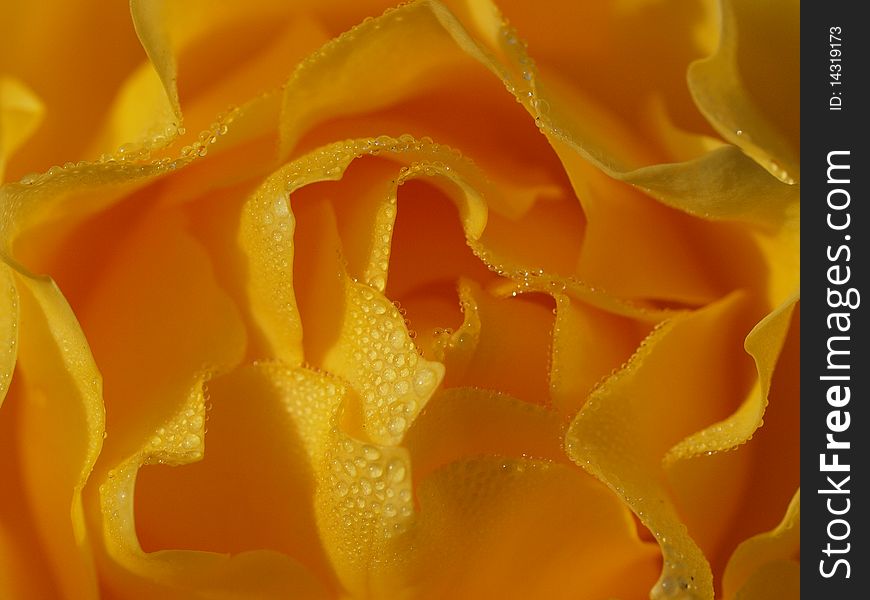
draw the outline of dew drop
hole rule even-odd
[[[401,416],[395,416],[390,419],[388,426],[389,432],[393,435],[397,436],[403,433],[405,429],[407,422],[405,418]]]
[[[397,350],[402,349],[404,345],[405,341],[404,336],[402,331],[398,329],[394,329],[389,336],[389,342],[392,347]]]
[[[195,448],[199,445],[201,441],[199,436],[192,433],[188,433],[184,438],[182,442],[182,447],[187,450],[191,450]]]
[[[366,459],[370,461],[374,461],[379,459],[381,455],[380,451],[376,448],[369,445],[365,445],[362,449],[363,454]]]
[[[423,368],[416,373],[414,380],[414,391],[420,396],[426,396],[431,390],[435,382],[435,375],[429,368]]]
[[[289,207],[286,198],[281,194],[275,202],[273,210],[277,216],[281,217],[285,217],[290,214]]]
[[[406,470],[405,466],[401,460],[395,459],[387,465],[387,474],[390,480],[395,483],[398,483],[404,480],[406,474]]]

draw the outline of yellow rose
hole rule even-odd
[[[563,2],[419,0],[385,12],[386,2],[133,0],[129,3],[58,0],[0,6],[0,401],[0,598],[632,598],[798,598],[798,236],[799,210],[798,2],[782,0]]]

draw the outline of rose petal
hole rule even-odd
[[[306,133],[301,151],[339,136],[385,132],[395,135],[409,130],[460,146],[485,169],[494,173],[493,186],[496,192],[489,200],[492,210],[512,221],[526,214],[540,198],[561,200],[564,178],[544,141],[502,87],[506,76],[503,69],[465,30],[452,14],[439,2],[419,2],[398,8],[343,35],[301,64],[286,85],[282,123],[282,157],[291,154]],[[544,225],[564,230],[563,241],[576,245],[582,232],[582,215],[570,198],[562,202],[549,202],[533,220],[543,222],[519,240],[527,250],[537,250],[538,235]],[[426,59],[406,64],[397,48],[405,48]],[[444,117],[454,104],[461,119]],[[570,252],[564,262],[573,266]],[[511,246],[505,242],[502,251],[508,252]],[[367,73],[361,80],[356,73]]]
[[[78,311],[104,378],[105,399],[109,412],[109,438],[100,459],[103,469],[118,463],[149,437],[157,426],[178,410],[178,404],[187,395],[191,380],[203,372],[228,368],[238,362],[244,354],[245,332],[236,308],[215,282],[207,255],[184,230],[181,218],[158,207],[147,212],[123,237],[111,256],[102,259],[100,273]]]
[[[565,166],[587,218],[586,234],[576,273],[584,280],[621,297],[675,302],[684,305],[703,304],[737,287],[750,287],[750,282],[761,278],[761,272],[748,266],[761,263],[751,237],[738,228],[724,224],[711,224],[662,206],[628,185],[615,181],[576,154],[564,155]],[[744,253],[746,258],[736,261],[733,256],[734,251]],[[738,261],[741,267],[738,271],[731,267]]]
[[[714,55],[691,65],[688,72],[689,86],[699,107],[724,138],[738,146],[775,177],[789,184],[799,182],[799,59],[799,13],[796,2],[788,0],[759,4],[737,0],[722,0],[721,5],[722,33],[719,47]],[[778,68],[773,69],[761,68],[758,56],[769,57]],[[793,99],[784,103],[782,97]]]
[[[70,164],[64,167],[53,167],[44,173],[25,178],[21,181],[0,186],[0,199],[4,206],[4,218],[0,220],[0,238],[7,252],[13,250],[16,257],[23,255],[36,258],[32,262],[25,260],[26,264],[42,264],[48,251],[32,240],[17,239],[31,233],[37,238],[55,226],[64,233],[92,214],[112,206],[144,184],[169,169],[168,162],[143,164],[120,162],[113,158],[104,162]],[[55,231],[48,237],[53,247],[63,235]],[[175,161],[175,167],[180,167],[192,159],[186,158]],[[34,231],[43,226],[44,231]]]
[[[677,3],[643,2],[600,3],[564,7],[552,2],[533,5],[519,1],[509,0],[497,3],[518,34],[527,41],[541,79],[547,87],[556,84],[586,97],[586,103],[623,121],[630,143],[614,145],[617,156],[632,146],[644,145],[654,162],[672,162],[662,147],[669,140],[668,130],[659,137],[645,107],[655,98],[676,123],[675,129],[702,133],[711,131],[694,105],[685,84],[685,69],[691,61],[707,54],[715,42],[715,11],[709,2],[684,0]],[[600,138],[605,144],[612,131],[598,119],[589,119],[585,127],[607,134]],[[573,113],[586,115],[590,114],[585,110]]]
[[[178,55],[182,50],[193,46],[196,41],[234,22],[237,26],[235,50],[235,56],[216,56],[208,63],[199,63],[212,73],[190,73],[187,80],[199,79],[199,85],[214,78],[214,73],[227,70],[227,64],[250,52],[248,45],[258,45],[270,36],[263,35],[264,30],[274,30],[274,26],[287,18],[287,6],[282,3],[265,0],[252,3],[223,3],[219,6],[196,2],[177,2],[170,0],[142,1],[132,0],[130,6],[134,26],[144,48],[162,83],[176,117],[181,119],[181,106],[178,87]],[[248,23],[256,23],[254,27],[247,28]]]
[[[709,219],[747,222],[753,224],[778,227],[794,214],[800,191],[775,179],[737,148],[728,146],[716,150],[688,162],[648,166],[617,176],[637,186],[665,204],[693,215]]]
[[[345,433],[342,428],[349,420],[346,413],[353,410],[353,392],[336,379],[307,369],[290,369],[276,364],[266,371],[283,395],[286,409],[296,423],[313,469],[316,485],[314,504],[321,538],[344,588],[354,595],[359,595],[370,589],[381,573],[402,558],[389,548],[391,538],[402,533],[413,517],[413,505],[411,495],[410,462],[405,448],[364,442]]]
[[[18,326],[20,318],[20,312],[18,300],[18,292],[14,282],[11,269],[4,262],[0,264],[0,345],[3,349],[0,359],[0,408],[9,388],[17,358],[18,346]]]
[[[481,289],[478,284],[464,280],[459,289],[467,322],[478,324],[474,329],[465,326],[453,336],[446,348],[445,363],[448,368],[444,384],[448,387],[478,387],[506,393],[528,402],[545,406],[550,404],[548,370],[549,351],[553,326],[553,308],[548,305],[549,298],[536,295],[497,298]],[[506,371],[513,373],[511,377],[505,378]]]
[[[751,575],[744,586],[739,590],[740,598],[750,600],[764,600],[772,597],[781,598],[785,600],[800,600],[800,565],[798,560],[783,560],[781,561],[772,561],[764,565]]]
[[[418,90],[410,92],[410,84],[388,76],[388,71],[398,69],[390,66],[395,43],[404,43],[404,33],[393,32],[404,30],[392,23],[400,17],[402,26],[418,29],[421,36],[432,43],[462,49],[470,57],[495,73],[523,102],[533,114],[541,113],[541,107],[535,104],[535,93],[544,101],[541,90],[535,91],[534,81],[519,87],[509,69],[529,59],[523,54],[508,56],[513,61],[505,65],[496,60],[459,28],[456,21],[437,4],[418,3],[390,13],[357,29],[330,45],[328,51],[314,57],[303,65],[289,82],[285,99],[284,152],[288,152],[304,130],[325,119],[327,113],[331,116],[368,110],[393,102],[404,95],[419,94]],[[376,88],[352,88],[342,83],[342,77],[333,77],[333,73],[348,72],[358,68],[384,74],[373,77],[385,84]],[[698,188],[684,189],[670,185],[660,194],[676,203],[672,198],[697,197]],[[503,255],[502,263],[518,262],[511,254],[513,244],[490,244]],[[480,29],[490,35],[501,30],[502,23],[491,16],[482,17],[486,24]],[[433,79],[442,65],[437,63],[413,66]],[[709,300],[712,292],[708,289],[685,297],[695,300]],[[681,169],[690,173],[689,177],[696,184],[700,179],[693,164]],[[681,250],[670,254],[682,261],[696,255]],[[612,174],[620,175],[610,167],[604,166],[609,160],[603,154],[598,164]],[[301,105],[318,107],[316,112],[309,115],[298,110]],[[370,48],[370,52],[350,53],[349,48],[357,49],[361,45]],[[560,227],[572,221],[563,216],[547,223],[558,222]],[[491,235],[497,235],[499,222],[493,215]],[[688,282],[698,281],[697,273],[689,272],[685,278]],[[532,101],[520,93],[526,87],[533,91]],[[551,134],[556,130],[543,119],[542,126]],[[559,271],[565,267],[560,265],[546,265],[547,270]],[[673,264],[671,260],[650,261],[652,265]],[[541,247],[531,238],[528,245],[533,251]],[[528,260],[525,268],[532,269],[539,267]],[[317,98],[317,102],[302,102],[303,98]],[[722,195],[726,194],[726,185],[718,185]],[[571,239],[578,240],[577,226]],[[491,265],[500,262],[494,258],[488,261]],[[660,277],[652,277],[651,282],[662,281]],[[639,252],[637,256],[648,256],[648,252]],[[625,277],[617,277],[616,281],[626,281]],[[582,228],[582,218],[575,222]],[[352,93],[354,102],[347,101]],[[333,107],[328,112],[323,106]],[[666,182],[674,178],[661,178]],[[401,37],[395,41],[391,36]]]
[[[431,179],[419,179],[405,182],[398,197],[396,222],[390,246],[389,277],[385,295],[401,304],[416,335],[415,342],[427,358],[439,358],[440,338],[444,331],[457,329],[464,323],[457,288],[459,280],[463,278],[484,283],[496,280],[497,276],[475,255],[469,245],[457,211],[449,196],[430,183]]]
[[[365,243],[368,254],[364,273],[355,273],[375,290],[383,291],[386,284],[386,268],[396,210],[396,188],[406,180],[424,176],[439,176],[453,192],[464,228],[469,237],[478,238],[486,223],[487,211],[480,190],[487,189],[479,174],[469,162],[460,160],[446,147],[404,136],[398,139],[384,136],[335,143],[311,152],[284,166],[267,179],[246,204],[239,238],[248,261],[251,309],[273,351],[293,364],[300,360],[298,320],[296,303],[302,293],[310,295],[317,310],[309,312],[315,318],[332,320],[319,302],[339,303],[343,294],[330,294],[325,291],[336,285],[337,277],[344,268],[336,256],[342,245],[337,236],[338,223],[328,227],[327,222],[335,219],[335,210],[324,205],[313,217],[322,223],[301,234],[310,235],[311,260],[293,262],[295,218],[290,207],[290,196],[298,192],[302,198],[317,196],[317,188],[301,189],[314,183],[339,179],[357,156],[376,154],[387,155],[405,165],[390,182],[386,182],[381,203],[374,197],[368,232],[361,233],[362,241],[350,237],[346,242],[358,246]],[[300,285],[296,294],[291,285],[297,273],[327,273],[318,285]],[[318,343],[310,360],[317,360],[334,340],[332,334],[313,333],[329,343]],[[317,231],[337,233],[325,244],[327,252],[318,251]],[[314,330],[333,331],[326,321]]]
[[[232,556],[197,551],[169,550],[147,553],[142,550],[135,531],[134,497],[137,472],[143,464],[160,463],[178,467],[202,459],[206,408],[203,387],[204,376],[200,376],[189,388],[187,397],[175,413],[152,431],[134,452],[106,474],[98,493],[100,516],[95,525],[102,529],[105,555],[101,557],[102,583],[118,597],[129,598],[165,597],[180,598],[202,593],[208,595],[253,593],[271,598],[294,596],[317,598],[327,597],[321,583],[303,566],[284,555],[265,550],[244,553]]]
[[[281,156],[287,157],[303,132],[325,117],[331,118],[365,111],[394,102],[413,89],[416,96],[426,81],[421,75],[434,70],[443,72],[464,58],[462,54],[455,52],[455,42],[439,21],[439,17],[449,21],[453,34],[462,35],[459,24],[440,3],[419,2],[406,5],[360,25],[329,43],[316,54],[300,64],[288,82],[284,94],[281,129]],[[412,70],[407,68],[403,53],[395,51],[410,44],[416,49]],[[474,45],[465,35],[467,47]],[[358,73],[366,73],[367,77],[359,78]]]
[[[304,566],[323,582],[335,586],[334,577],[319,540],[313,509],[314,483],[304,444],[318,443],[323,431],[297,429],[285,407],[285,392],[278,383],[285,380],[270,374],[276,369],[266,365],[244,367],[208,383],[207,423],[206,448],[203,460],[178,468],[148,466],[140,470],[136,483],[135,516],[140,543],[146,552],[167,549],[191,549],[234,554],[255,550],[271,550],[285,554]]]
[[[459,462],[470,456],[486,455],[491,456],[528,457],[557,462],[568,462],[563,449],[564,423],[557,413],[491,390],[475,388],[449,388],[438,391],[412,426],[403,442],[410,452],[416,480],[422,481],[437,469],[454,462]]]
[[[16,79],[5,76],[0,76],[0,183],[3,182],[6,164],[9,158],[35,131],[42,121],[45,109],[38,97],[21,82]]]
[[[657,569],[654,547],[637,539],[634,526],[617,500],[596,482],[568,466],[524,459],[484,458],[453,463],[431,474],[418,488],[420,511],[411,536],[396,539],[396,549],[415,548],[397,574],[372,583],[373,590],[390,590],[391,597],[404,598],[481,597],[518,598],[593,598],[607,596],[637,597],[643,595],[653,581]]]
[[[717,577],[717,591],[721,591],[721,575],[732,552],[744,540],[774,526],[799,483],[799,403],[800,397],[799,380],[793,376],[799,369],[799,303],[794,310],[782,306],[780,313],[791,313],[790,325],[778,357],[772,356],[781,335],[770,323],[783,316],[768,317],[754,329],[752,344],[747,343],[759,356],[758,366],[769,369],[775,360],[775,371],[760,375],[743,405],[759,402],[764,411],[764,422],[756,416],[756,430],[748,429],[752,437],[733,451],[715,453],[673,463],[667,469],[668,480],[682,519],[710,562]],[[766,407],[760,392],[763,381],[769,379],[770,385]],[[710,507],[716,505],[719,518],[710,520]],[[732,430],[726,428],[721,440],[727,445]],[[768,347],[758,354],[760,342]]]
[[[627,365],[593,392],[571,425],[566,440],[569,457],[605,482],[623,498],[659,541],[665,562],[661,578],[652,593],[656,597],[681,589],[704,598],[713,597],[713,583],[709,565],[700,550],[685,530],[661,482],[661,460],[669,448],[685,436],[734,410],[734,398],[743,397],[749,374],[734,332],[739,332],[747,321],[745,298],[738,294],[728,297],[697,312],[677,317],[654,330]],[[717,367],[722,364],[735,365],[726,373]],[[675,367],[680,376],[674,378]]]
[[[52,0],[47,2],[20,4],[4,3],[0,9],[0,73],[9,73],[34,90],[47,108],[44,121],[30,142],[24,145],[8,165],[8,179],[16,180],[26,173],[89,157],[85,154],[101,124],[107,107],[121,82],[142,58],[142,52],[130,22],[129,10],[125,1],[108,5],[97,0],[87,0],[74,4]]]
[[[604,378],[627,361],[644,338],[649,334],[651,327],[649,323],[612,314],[573,299],[566,294],[555,294],[556,308],[556,317],[553,329],[549,376],[550,395],[554,406],[563,416],[574,416],[595,386]]]
[[[800,545],[800,489],[795,494],[781,522],[771,531],[757,535],[743,542],[734,552],[725,570],[723,586],[725,598],[741,597],[758,598],[770,597],[770,592],[775,590],[777,597],[792,598],[799,598],[799,565],[798,561]]]
[[[710,218],[740,219],[778,225],[783,221],[782,215],[795,204],[796,194],[789,186],[763,180],[761,169],[734,148],[717,148],[688,162],[676,163],[650,155],[648,149],[632,142],[632,133],[604,110],[575,89],[556,80],[550,72],[540,77],[537,67],[512,28],[502,28],[500,47],[507,63],[498,64],[521,75],[523,81],[511,80],[509,75],[501,75],[509,82],[513,82],[513,91],[535,118],[567,166],[579,156],[595,165],[610,176],[636,185],[666,204],[693,214]],[[746,198],[755,197],[760,181],[766,202],[746,202]],[[489,22],[488,29],[492,32],[500,26]],[[684,110],[679,114],[697,114],[692,110]],[[639,21],[641,27],[648,29],[648,23]],[[624,79],[624,71],[613,71],[619,73]],[[670,164],[650,164],[663,161]]]
[[[434,66],[435,72],[424,71],[420,76],[426,78],[426,88],[419,90],[409,86],[399,101],[356,114],[329,119],[327,115],[300,139],[297,150],[301,151],[347,137],[362,137],[381,132],[396,136],[407,132],[417,137],[429,136],[462,151],[463,155],[473,160],[487,175],[497,193],[489,199],[491,211],[510,221],[528,217],[527,213],[540,199],[554,204],[560,199],[576,209],[574,198],[563,197],[567,187],[564,172],[557,157],[528,114],[504,88],[504,83],[476,60],[455,50],[444,60],[459,61],[446,74]],[[549,224],[565,227],[578,219],[572,215],[569,221]],[[413,63],[404,68],[415,68]]]
[[[150,64],[144,63],[130,74],[123,83],[113,103],[105,124],[100,133],[93,141],[90,154],[96,156],[107,150],[115,150],[123,147],[126,153],[133,149],[146,148],[158,150],[173,140],[178,134],[181,119],[168,97],[161,81]]]
[[[792,310],[797,299],[795,297],[771,313],[755,326],[746,338],[745,345],[747,353],[751,355],[755,361],[758,378],[756,385],[737,410],[726,419],[687,437],[669,450],[664,460],[669,464],[706,453],[728,450],[748,440],[761,423],[766,405],[772,377],[775,366],[790,326]]]
[[[18,403],[11,397],[17,393],[14,386],[0,419],[0,472],[6,485],[4,492],[0,497],[0,594],[7,598],[57,597],[59,593],[54,578],[45,576],[52,568],[42,547],[39,533],[28,504],[29,500],[25,494],[19,466],[20,462],[14,432],[17,422],[15,411]]]
[[[17,397],[19,457],[23,490],[32,511],[37,533],[59,590],[66,594],[96,594],[97,585],[83,513],[82,491],[103,444],[105,414],[101,396],[101,378],[85,339],[73,313],[53,282],[18,270],[14,279],[20,295],[21,327],[17,377],[21,377],[21,388]]]
[[[398,442],[443,378],[445,369],[440,363],[428,361],[419,356],[398,310],[380,294],[361,284],[345,282],[345,308],[341,333],[335,345],[326,356],[323,364],[326,369],[345,378],[362,397],[363,426],[370,439],[381,444],[393,444]]]

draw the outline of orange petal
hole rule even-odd
[[[617,596],[638,597],[644,594],[655,578],[657,563],[654,547],[637,539],[634,526],[619,502],[597,482],[570,467],[529,459],[485,458],[453,463],[433,473],[417,487],[420,511],[411,536],[396,539],[396,549],[403,554],[405,564],[386,582],[393,598],[487,597],[512,598],[593,598]]]
[[[548,298],[535,294],[510,296],[506,298],[493,297],[474,283],[465,281],[459,290],[469,326],[465,326],[452,336],[444,360],[448,368],[445,387],[477,387],[500,391],[534,404],[549,405],[548,364],[553,324],[553,308],[548,305]],[[511,377],[504,377],[507,372],[511,373]]]
[[[285,406],[285,392],[280,386],[284,379],[271,375],[273,366],[246,366],[209,382],[205,417],[207,425],[203,460],[180,467],[147,466],[140,470],[136,481],[135,512],[136,528],[141,546],[146,553],[160,550],[181,549],[237,554],[255,550],[269,550],[282,553],[296,560],[323,582],[336,585],[316,528],[313,508],[314,482],[309,462],[305,455],[307,430],[297,430]]]
[[[554,406],[562,415],[573,416],[580,408],[593,388],[604,378],[620,367],[632,354],[652,328],[649,323],[612,314],[573,299],[566,294],[555,294],[556,316],[553,332],[549,377],[550,392]]]
[[[734,451],[701,456],[673,464],[668,470],[668,478],[682,517],[710,561],[717,579],[717,590],[721,590],[721,575],[734,549],[747,538],[774,527],[800,482],[800,443],[799,379],[794,376],[799,370],[800,357],[799,307],[791,311],[790,325],[772,375],[763,422],[746,442]],[[754,345],[763,340],[768,344],[776,344],[774,332],[769,330],[760,338],[756,327]],[[721,519],[709,519],[709,507],[715,503],[721,509]],[[756,402],[753,396],[760,395],[758,381],[747,398],[748,403]],[[704,483],[717,474],[715,485]],[[758,363],[765,364],[766,358]]]
[[[101,274],[78,309],[78,313],[104,377],[109,437],[101,459],[102,466],[115,464],[146,439],[160,423],[177,410],[178,401],[186,395],[191,381],[201,373],[229,368],[244,355],[245,333],[237,309],[216,283],[208,257],[185,230],[180,217],[167,209],[156,208],[147,212],[123,237],[111,257],[103,262]]]
[[[473,165],[460,159],[447,148],[426,140],[416,140],[408,136],[393,138],[381,136],[331,144],[311,152],[286,165],[271,175],[251,198],[246,206],[240,236],[249,267],[250,300],[255,319],[259,321],[264,336],[269,337],[272,353],[285,352],[285,360],[298,362],[298,328],[295,334],[292,312],[302,307],[303,330],[306,313],[319,322],[310,324],[311,336],[322,341],[306,345],[307,359],[317,363],[335,339],[334,320],[320,303],[327,302],[336,309],[343,295],[329,293],[345,268],[338,259],[344,245],[364,251],[364,256],[355,258],[352,264],[353,274],[377,291],[385,290],[392,232],[396,215],[396,189],[407,180],[422,177],[432,177],[451,190],[466,234],[471,239],[478,238],[486,225],[487,211],[481,191],[486,185]],[[354,158],[378,154],[405,165],[384,185],[381,197],[372,189],[365,220],[353,234],[347,235],[348,220],[357,214],[344,205],[360,194],[358,189],[309,185],[341,179]],[[311,211],[312,226],[305,228],[293,227],[294,216],[290,211],[290,195],[298,197],[299,207]],[[293,261],[293,253],[300,248],[308,248],[306,257]],[[303,278],[294,291],[288,283],[298,277]],[[386,177],[389,170],[385,168],[376,171]],[[306,312],[303,302],[315,309]],[[273,214],[279,206],[281,215]],[[290,240],[294,233],[300,239]]]
[[[54,282],[19,272],[15,278],[21,298],[21,329],[17,376],[22,378],[19,400],[17,434],[22,482],[42,546],[59,590],[64,594],[97,595],[97,586],[83,513],[82,492],[102,446],[105,418],[102,396],[101,378],[78,322]]]
[[[725,571],[723,585],[725,598],[741,597],[758,598],[771,597],[770,592],[776,591],[776,597],[791,598],[799,598],[799,576],[798,563],[800,544],[800,489],[795,494],[781,522],[771,531],[757,535],[745,541],[737,548],[729,561]]]
[[[416,478],[421,482],[434,470],[470,456],[487,455],[535,458],[558,462],[568,462],[563,449],[564,424],[558,413],[531,404],[494,391],[475,388],[451,388],[438,391],[409,431],[404,442],[410,453]]]
[[[405,530],[414,517],[411,493],[410,463],[406,449],[397,446],[363,442],[340,429],[353,398],[352,391],[335,378],[306,369],[292,369],[276,364],[262,370],[282,394],[286,409],[295,422],[308,454],[316,484],[314,506],[320,534],[333,566],[345,589],[354,595],[363,595],[375,585],[384,570],[400,559],[390,548],[391,539]]]
[[[586,104],[623,122],[629,141],[612,145],[617,156],[632,146],[645,145],[644,151],[655,162],[673,162],[664,151],[667,136],[658,136],[646,107],[653,98],[660,102],[680,130],[704,133],[711,131],[694,105],[685,83],[685,70],[689,63],[710,51],[715,39],[715,10],[710,2],[682,1],[675,5],[644,2],[599,3],[580,6],[562,7],[555,1],[533,6],[520,1],[508,0],[497,3],[518,34],[528,42],[529,53],[535,58],[540,84],[544,87],[558,87],[574,96],[584,95]],[[571,110],[580,106],[575,102],[564,107],[591,133],[600,132],[600,141],[605,143],[614,132],[606,126],[607,119],[587,119],[589,109]],[[551,101],[551,110],[559,110],[557,104]],[[511,46],[520,46],[515,39]]]
[[[799,3],[792,0],[781,0],[760,4],[739,0],[723,0],[721,4],[722,32],[719,48],[711,57],[697,62],[690,67],[688,73],[689,86],[699,107],[724,138],[739,147],[770,173],[782,181],[791,184],[799,181],[799,94],[800,78],[799,47]],[[758,56],[766,56],[777,65],[776,69],[761,68]]]
[[[135,528],[134,497],[138,469],[143,465],[157,463],[172,465],[178,468],[202,458],[204,449],[205,401],[202,376],[193,382],[178,410],[155,428],[132,453],[103,475],[96,499],[99,509],[92,517],[102,530],[105,555],[100,555],[102,583],[113,595],[123,598],[141,598],[156,597],[182,598],[200,594],[211,595],[232,595],[252,593],[267,598],[295,597],[316,598],[328,597],[321,582],[303,566],[285,555],[266,550],[259,550],[230,556],[207,552],[169,549],[149,553],[142,550]]]
[[[0,407],[2,407],[3,401],[9,388],[17,358],[18,346],[18,326],[20,318],[20,312],[18,300],[18,292],[14,282],[11,269],[4,262],[0,264],[0,294],[0,346],[4,349],[0,358]]]
[[[32,139],[24,145],[8,165],[8,179],[15,180],[29,172],[46,170],[52,165],[89,158],[86,152],[100,128],[108,107],[119,85],[143,58],[141,47],[130,22],[129,8],[125,1],[108,5],[97,0],[86,0],[74,4],[54,0],[37,4],[18,4],[4,3],[0,8],[0,73],[12,74],[34,90],[46,107],[45,120]],[[52,40],[51,45],[43,42],[48,39]]]
[[[735,410],[735,398],[742,398],[750,378],[745,358],[741,356],[739,332],[747,320],[745,299],[737,293],[694,313],[677,317],[654,330],[623,369],[595,390],[572,423],[566,441],[569,454],[573,460],[606,483],[621,496],[655,536],[661,546],[665,565],[652,596],[659,597],[683,589],[705,598],[713,596],[712,572],[701,551],[685,530],[661,481],[661,460],[669,448],[687,435]],[[734,365],[729,369],[721,369],[722,364]]]

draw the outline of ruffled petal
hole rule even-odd
[[[764,318],[748,335],[745,342],[746,351],[753,357],[758,375],[758,379],[752,391],[735,412],[726,419],[686,438],[670,449],[664,460],[666,464],[707,453],[729,450],[751,438],[752,434],[761,424],[768,397],[773,372],[791,322],[792,309],[798,298],[794,298]]]
[[[39,542],[51,567],[55,584],[62,594],[96,597],[97,586],[83,513],[82,492],[103,444],[105,415],[102,399],[101,377],[75,316],[54,283],[18,270],[14,278],[20,297],[21,332],[16,378],[21,377],[21,386],[16,398],[18,457],[23,489],[32,511]]]
[[[771,531],[757,535],[745,541],[735,550],[725,570],[723,584],[725,598],[769,598],[774,591],[777,597],[788,598],[800,598],[799,589],[800,509],[800,489],[793,497],[781,522]]]
[[[675,317],[656,328],[622,370],[606,381],[593,392],[571,425],[566,440],[569,457],[606,483],[627,503],[658,540],[664,559],[663,572],[652,594],[659,598],[681,589],[705,599],[713,596],[712,573],[705,557],[682,524],[673,503],[661,481],[662,460],[669,448],[691,433],[716,420],[715,415],[727,416],[736,408],[734,399],[742,397],[751,378],[746,360],[740,356],[741,344],[734,334],[747,325],[747,303],[745,298],[736,293],[699,311]],[[723,364],[733,365],[727,372],[718,367]]]
[[[413,518],[413,504],[411,492],[411,466],[406,449],[398,446],[365,441],[345,431],[345,425],[354,428],[354,413],[359,413],[354,391],[339,380],[307,369],[290,369],[276,364],[268,373],[283,394],[287,410],[296,423],[312,467],[316,484],[314,504],[320,535],[333,567],[345,590],[355,596],[366,596],[381,587],[384,573],[402,560],[401,555],[390,548],[391,540],[405,531]]]
[[[767,171],[783,182],[791,184],[799,181],[800,64],[799,59],[799,18],[798,3],[791,0],[781,0],[759,4],[749,1],[723,0],[721,4],[722,32],[719,47],[711,57],[694,63],[688,70],[689,87],[699,107],[724,138],[739,147]],[[762,64],[777,64],[775,69],[764,68]]]
[[[745,439],[736,438],[740,446],[730,451],[720,452],[716,445],[709,445],[707,451],[695,457],[672,462],[667,468],[667,476],[673,498],[683,521],[717,573],[717,596],[722,592],[721,575],[734,549],[746,539],[774,526],[800,482],[799,405],[800,395],[799,380],[793,376],[799,371],[799,302],[793,306],[784,306],[761,321],[747,339],[746,348],[755,354],[757,379],[741,405],[725,422],[746,418]],[[734,442],[740,427],[724,427],[717,437],[713,427],[704,431],[713,434],[707,442],[718,440],[724,448]],[[710,519],[710,506],[716,506],[718,519]],[[787,327],[787,335],[781,340],[783,326]]]
[[[322,583],[302,565],[285,555],[270,550],[259,550],[232,555],[201,551],[170,549],[151,552],[143,552],[136,530],[136,516],[133,502],[138,471],[144,465],[158,463],[178,468],[203,458],[206,408],[203,386],[205,375],[199,375],[191,384],[177,411],[152,431],[130,455],[105,474],[98,492],[99,516],[95,516],[97,528],[102,530],[105,555],[101,556],[103,583],[115,596],[122,598],[146,598],[158,596],[171,598],[240,597],[252,594],[267,598],[297,597],[308,599],[329,597]]]
[[[584,128],[613,150],[617,157],[634,148],[641,150],[649,162],[674,162],[674,156],[668,152],[674,138],[691,134],[697,136],[713,132],[694,105],[685,83],[685,70],[690,63],[712,51],[717,39],[715,3],[706,1],[680,0],[676,3],[644,2],[595,3],[567,6],[547,1],[533,5],[522,1],[508,0],[497,2],[519,37],[527,40],[529,53],[534,57],[542,84],[580,102],[569,106],[568,114],[581,115]],[[658,128],[667,121],[652,118],[655,103],[672,123],[672,127]],[[614,139],[613,122],[622,122],[619,138]]]
[[[184,229],[181,217],[157,208],[144,216],[125,234],[111,257],[100,265],[102,270],[78,312],[105,381],[105,398],[109,412],[109,438],[101,458],[102,466],[110,466],[137,447],[161,422],[176,411],[178,402],[187,395],[191,379],[199,373],[225,369],[235,365],[244,354],[246,335],[237,309],[216,283],[208,256]]]
[[[180,122],[181,118],[181,109],[177,86],[177,67],[175,58],[172,48],[172,40],[167,26],[170,3],[160,0],[150,1],[130,0],[130,9],[133,25],[146,53],[150,60],[164,89],[165,94],[174,115]]]

